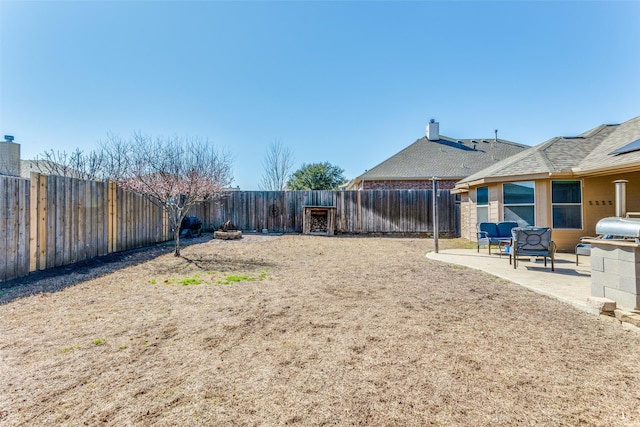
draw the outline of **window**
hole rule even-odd
[[[581,185],[581,181],[552,181],[552,207],[553,227],[563,229],[582,229],[582,212]]]
[[[477,217],[477,223],[485,222],[489,222],[489,216],[488,207],[489,203],[488,198],[488,187],[478,187],[476,190]]]
[[[531,226],[535,225],[535,208],[534,185],[533,181],[523,182],[507,183],[503,184],[504,221],[515,221],[521,226]]]

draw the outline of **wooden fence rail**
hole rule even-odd
[[[427,233],[433,231],[432,216],[432,190],[362,190],[360,191],[233,191],[226,193],[219,199],[206,202],[193,208],[189,213],[202,219],[206,229],[215,229],[229,219],[240,230],[264,230],[281,233],[302,232],[303,226],[303,206],[336,206],[336,232],[341,233]],[[439,231],[444,234],[458,235],[458,216],[455,196],[448,190],[440,190],[437,195],[438,207]]]
[[[169,239],[167,218],[162,209],[140,196],[118,189],[113,182],[88,181],[66,177],[41,175],[33,173],[30,179],[0,176],[0,282],[24,276],[30,272],[70,264],[115,252],[141,247]]]

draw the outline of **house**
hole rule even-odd
[[[457,181],[499,161],[522,151],[530,147],[497,138],[497,130],[495,137],[490,139],[456,139],[440,135],[439,130],[439,123],[431,120],[426,129],[426,135],[396,154],[351,181],[347,188],[351,190],[370,189],[431,189],[433,176],[439,178],[438,187],[442,189],[452,189]]]
[[[595,226],[600,219],[615,215],[615,180],[627,180],[626,212],[640,211],[640,116],[620,124],[602,125],[576,136],[568,137],[556,137],[490,166],[459,181],[452,192],[461,194],[461,236],[476,241],[476,224],[485,221],[515,220],[522,225],[548,226],[553,228],[553,238],[559,250],[572,251],[583,236],[595,236]]]
[[[10,135],[4,135],[5,140],[0,142],[0,175],[19,176],[20,174],[20,146],[18,143],[14,143],[14,137]]]
[[[59,163],[52,160],[21,160],[21,148],[20,144],[14,142],[14,137],[11,135],[4,135],[5,140],[0,142],[0,175],[7,175],[29,179],[32,172],[40,173],[48,175],[56,175],[87,179],[88,175],[69,166],[70,161],[67,161],[66,154],[63,154],[64,158],[59,158],[65,162]],[[74,159],[71,156],[70,160]]]

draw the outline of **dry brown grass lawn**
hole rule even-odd
[[[183,249],[183,258],[172,257],[170,245],[133,253],[108,264],[28,281],[29,289],[58,290],[24,297],[25,287],[0,290],[0,425],[58,425],[204,425],[488,425],[636,425],[640,423],[640,335],[483,273],[425,259],[432,242],[416,238],[334,237],[287,235],[279,237],[247,236],[241,241],[216,241],[204,239]],[[441,241],[441,247],[457,242]]]

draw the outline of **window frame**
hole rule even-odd
[[[489,186],[481,186],[476,188],[476,219],[478,224],[486,221],[481,221],[479,214],[481,210],[485,212],[485,216],[487,223],[489,220]],[[481,204],[479,194],[479,189],[486,189],[486,201]]]
[[[506,182],[502,183],[502,208],[503,220],[507,221],[506,214],[507,208],[512,207],[531,207],[533,215],[533,224],[528,224],[524,225],[519,223],[520,226],[535,226],[537,217],[536,210],[536,188],[535,181],[516,181]],[[530,183],[533,191],[531,203],[506,203],[505,190],[505,186],[512,184],[517,185],[527,184]]]
[[[551,180],[551,215],[552,225],[554,229],[567,230],[583,230],[584,228],[583,194],[583,186],[581,180],[573,180],[568,179],[564,180]],[[565,227],[556,227],[555,218],[555,214],[554,216],[556,206],[569,206],[574,207],[578,206],[580,213],[580,227],[578,228],[573,227],[569,228]],[[568,183],[577,183],[579,191],[579,197],[580,201],[578,203],[572,202],[554,202],[554,184],[559,182]]]

